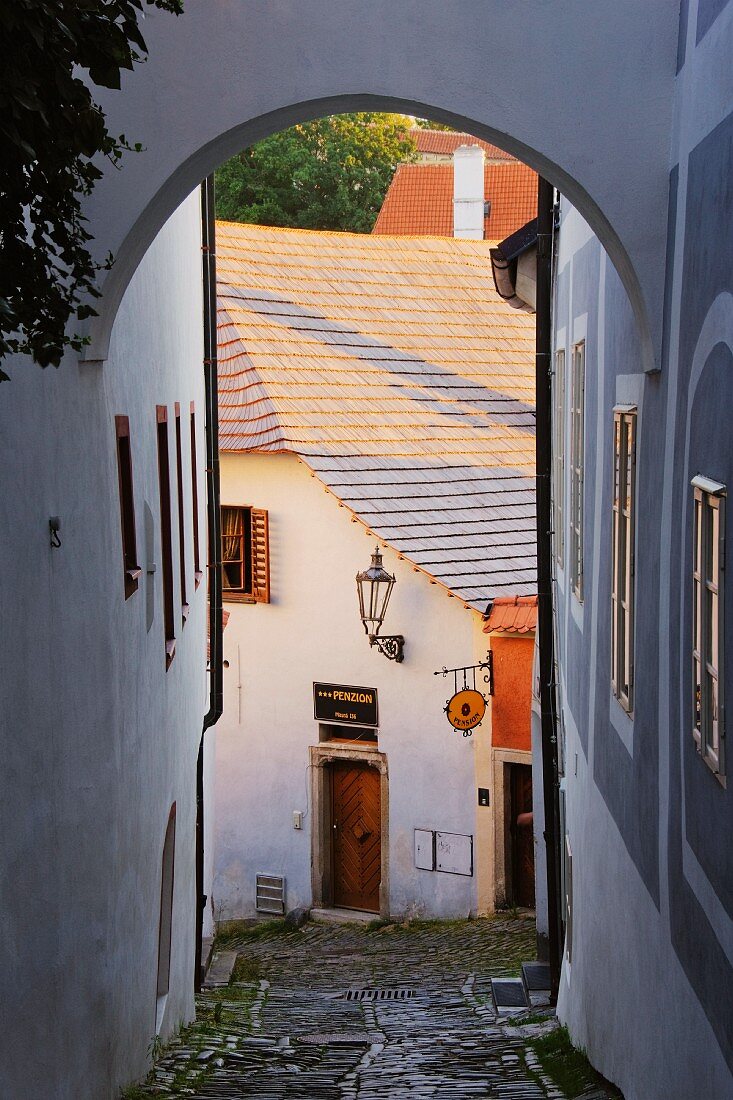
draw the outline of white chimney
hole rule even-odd
[[[479,146],[462,145],[457,148],[453,155],[454,183],[454,229],[453,236],[457,238],[484,239],[484,150]]]

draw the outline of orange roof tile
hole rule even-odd
[[[432,130],[415,127],[410,132],[410,136],[414,139],[419,153],[442,155],[451,155],[461,144],[478,145],[484,150],[487,160],[512,161],[517,160],[512,155],[494,145],[463,132]]]
[[[375,235],[410,236],[427,235],[453,237],[453,164],[404,164],[398,166],[372,231]],[[530,167],[520,162],[509,162],[505,164],[489,164],[484,167],[484,195],[491,203],[490,215],[485,220],[485,239],[498,242],[537,216],[537,175]]]
[[[499,632],[510,633],[527,633],[536,629],[538,600],[536,594],[527,596],[499,597],[495,598],[486,624],[484,628],[485,633]]]

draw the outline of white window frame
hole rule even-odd
[[[553,495],[554,513],[554,542],[557,565],[562,568],[564,563],[565,537],[564,527],[565,519],[564,512],[565,490],[565,399],[566,377],[566,353],[564,348],[555,351],[554,420],[554,491]]]
[[[634,650],[635,539],[637,407],[632,405],[619,405],[614,408],[612,526],[612,634],[611,645],[612,659],[611,678],[613,694],[626,712],[631,713],[633,708]]]
[[[571,356],[571,395],[570,418],[571,423],[570,458],[570,544],[569,549],[570,587],[579,602],[583,603],[583,505],[584,483],[584,448],[585,442],[584,419],[585,395],[585,339],[573,344]]]
[[[725,785],[724,718],[724,597],[725,541],[725,514],[726,486],[702,476],[696,476],[692,481],[694,496],[692,558],[693,600],[692,617],[692,721],[693,737],[701,757],[721,782]]]
[[[572,964],[573,954],[573,858],[569,835],[566,832],[564,851],[564,903],[565,935],[565,956],[569,968]]]

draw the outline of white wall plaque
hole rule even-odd
[[[432,830],[419,829],[415,829],[414,834],[415,864],[416,868],[432,871],[435,869],[435,862],[434,835]]]
[[[468,876],[473,875],[473,835],[468,835],[444,832],[435,832],[435,870],[444,872]]]

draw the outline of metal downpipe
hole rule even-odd
[[[212,174],[204,180],[201,186],[204,357],[207,508],[208,556],[209,640],[209,709],[204,717],[197,761],[196,784],[196,886],[195,988],[198,993],[201,987],[201,959],[203,936],[203,918],[206,899],[204,890],[204,733],[221,717],[223,706],[223,644],[220,512],[220,480],[218,438],[218,392],[216,304],[215,205],[214,178]]]
[[[562,933],[560,896],[559,807],[559,779],[554,670],[554,637],[553,620],[551,479],[552,457],[552,371],[551,348],[552,320],[552,253],[554,221],[554,188],[540,176],[538,187],[538,214],[536,312],[536,473],[539,676],[547,885],[548,911],[548,938],[552,1002],[557,1000],[562,958]]]

